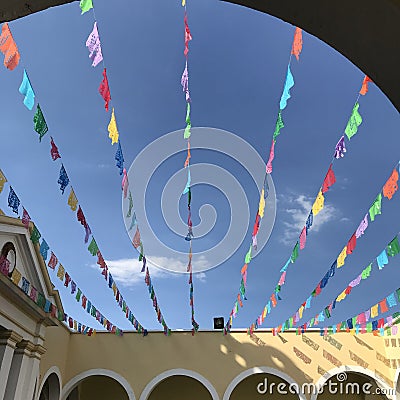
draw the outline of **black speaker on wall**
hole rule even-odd
[[[214,329],[223,329],[224,327],[224,318],[222,317],[215,317],[214,320]]]

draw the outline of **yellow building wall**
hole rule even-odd
[[[385,381],[393,388],[396,370],[387,360],[391,348],[385,345],[385,339],[368,334],[354,336],[346,332],[341,332],[324,338],[316,331],[297,336],[293,331],[283,333],[275,337],[269,332],[258,332],[250,337],[244,332],[233,332],[225,337],[221,332],[200,332],[193,336],[188,332],[174,332],[170,337],[166,337],[160,332],[150,332],[146,338],[135,332],[127,332],[121,337],[104,332],[100,332],[90,337],[79,334],[69,334],[64,328],[47,328],[45,345],[47,351],[42,360],[41,372],[53,365],[59,366],[64,384],[79,374],[91,369],[104,369],[114,371],[128,381],[138,399],[148,383],[157,376],[171,369],[186,369],[201,375],[210,382],[222,400],[225,391],[232,380],[245,371],[257,367],[266,367],[287,375],[299,384],[306,382],[316,382],[327,372],[347,366]]]

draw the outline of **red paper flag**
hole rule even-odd
[[[60,154],[59,153],[58,149],[55,143],[54,142],[53,138],[51,136],[51,156],[53,160],[54,161],[59,158],[61,158]]]
[[[353,233],[352,237],[350,239],[347,244],[346,253],[347,255],[352,254],[352,253],[356,247],[356,233]]]
[[[49,261],[48,263],[48,267],[54,270],[57,264],[58,264],[58,260],[56,256],[55,256],[53,252],[51,252],[51,256]]]
[[[333,170],[332,169],[332,164],[331,164],[325,177],[322,187],[322,192],[323,194],[328,191],[329,188],[336,182],[336,178]]]
[[[27,229],[29,228],[29,224],[31,219],[28,213],[24,207],[23,206],[23,211],[22,222],[23,224],[26,228]]]
[[[299,62],[299,56],[302,50],[303,41],[302,40],[302,31],[300,28],[296,27],[294,38],[292,46],[291,54],[295,55],[296,58]]]
[[[185,32],[184,36],[185,44],[184,55],[187,57],[189,50],[189,41],[193,40],[192,39],[191,33],[188,25],[188,21],[186,13],[185,12],[184,20],[185,28]]]
[[[105,108],[107,112],[109,109],[109,102],[111,99],[109,87],[108,80],[106,72],[106,68],[104,68],[103,73],[103,79],[99,87],[99,92],[105,102]]]
[[[373,81],[366,75],[364,78],[362,85],[362,87],[359,93],[362,95],[365,95],[368,91],[368,83]]]

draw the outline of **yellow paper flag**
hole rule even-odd
[[[108,126],[109,137],[112,141],[112,144],[117,143],[118,143],[119,134],[118,131],[115,116],[114,112],[114,108],[113,108],[110,122]]]
[[[314,203],[312,207],[312,211],[314,216],[316,216],[324,207],[324,197],[321,190],[320,190]]]
[[[345,246],[339,255],[337,259],[337,268],[339,268],[345,264],[345,259],[347,256],[347,246]]]
[[[71,188],[71,191],[68,200],[68,204],[73,212],[74,211],[77,209],[78,200],[74,192],[73,188]]]
[[[264,190],[263,188],[260,197],[259,206],[259,210],[258,212],[261,218],[265,217],[264,216],[265,202],[264,194]]]
[[[4,187],[4,185],[7,181],[6,177],[4,175],[0,169],[0,193],[1,193]]]

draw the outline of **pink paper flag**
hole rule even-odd
[[[127,193],[129,185],[127,173],[126,169],[124,167],[123,174],[122,185],[122,189],[124,194],[124,198],[128,197],[127,196]]]
[[[305,247],[306,243],[306,227],[303,227],[302,231],[301,232],[299,240],[300,244],[300,248],[302,251]]]
[[[286,271],[285,272],[284,271],[280,277],[278,284],[278,285],[282,286],[285,283]]]
[[[275,141],[273,140],[271,145],[269,159],[266,166],[266,172],[267,174],[271,174],[272,172],[272,162],[274,158],[274,151]]]

